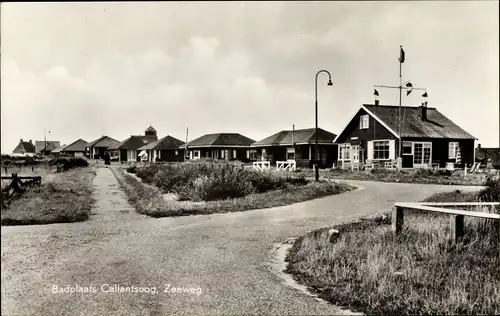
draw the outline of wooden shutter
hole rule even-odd
[[[389,140],[389,159],[395,159],[395,140],[393,139],[394,140]]]
[[[367,160],[373,160],[374,154],[373,147],[374,149],[373,145],[373,141],[368,141],[367,144]]]

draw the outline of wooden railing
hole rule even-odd
[[[253,162],[253,168],[256,170],[262,171],[265,170],[270,170],[270,161],[257,161]]]
[[[289,160],[287,161],[277,161],[276,163],[276,167],[277,171],[295,171],[296,169],[296,161],[294,160]]]
[[[5,176],[1,176],[1,180],[11,180],[10,184],[2,190],[2,197],[11,197],[15,193],[21,194],[25,192],[27,187],[32,187],[36,185],[41,185],[41,176],[18,176],[17,173],[13,173],[10,177]]]
[[[499,214],[451,209],[441,208],[445,206],[499,206],[500,202],[478,202],[474,203],[464,202],[442,202],[433,203],[431,202],[427,203],[423,202],[421,203],[397,202],[394,206],[392,216],[392,229],[397,235],[403,230],[404,224],[404,210],[416,210],[440,213],[452,216],[451,227],[453,242],[458,244],[462,240],[464,233],[464,217],[467,216],[488,219],[492,219],[500,221],[500,214]]]

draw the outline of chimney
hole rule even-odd
[[[20,142],[23,142],[23,139],[20,139]]]
[[[481,144],[478,144],[477,148],[480,149],[481,149]]]
[[[427,120],[427,102],[422,102],[421,109],[421,116],[422,120]]]
[[[292,146],[294,146],[295,145],[294,138],[295,125],[293,125],[292,136]]]
[[[32,143],[32,140],[30,138],[29,142]]]
[[[379,105],[379,100],[375,100],[375,104],[376,106]]]

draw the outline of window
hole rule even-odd
[[[413,143],[409,141],[404,141],[403,144],[403,155],[413,155]]]
[[[459,143],[457,142],[450,142],[449,145],[449,153],[448,158],[452,159],[456,158],[459,145]]]
[[[287,160],[294,160],[295,158],[295,148],[287,148]]]
[[[360,116],[360,129],[368,129],[369,125],[369,115],[364,115]]]
[[[195,159],[200,157],[200,151],[196,150],[194,151],[193,152],[193,158],[195,158]]]
[[[387,140],[385,141],[373,141],[374,151],[374,159],[389,159],[390,152],[389,145],[389,141]]]
[[[345,145],[340,145],[339,148],[339,159],[342,160],[350,160],[350,154],[351,146],[347,144]]]

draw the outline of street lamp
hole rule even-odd
[[[323,72],[328,74],[329,77],[328,86],[333,86],[333,84],[331,80],[331,74],[326,70],[321,70],[316,74],[315,81],[315,156],[316,160],[315,171],[315,178],[316,182],[319,181],[319,161],[318,136],[318,91],[317,87],[318,75]]]

